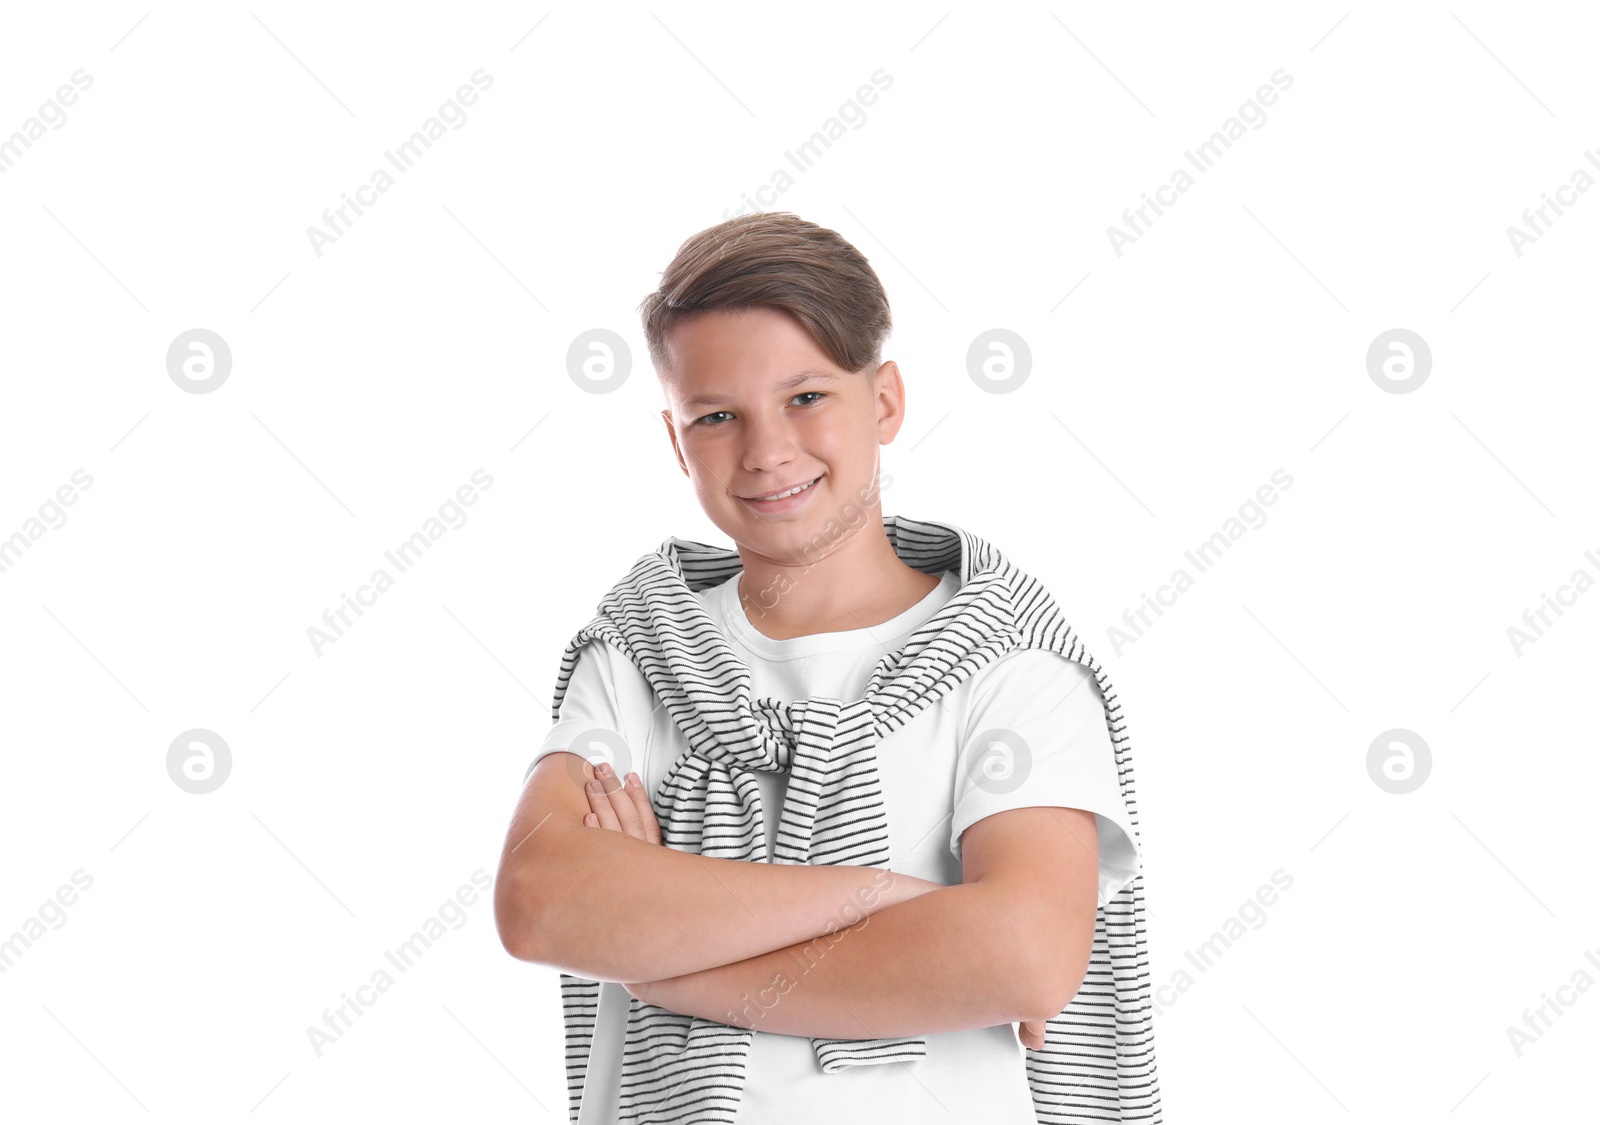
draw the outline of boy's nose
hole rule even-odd
[[[768,424],[747,427],[741,462],[747,471],[770,471],[780,468],[794,459],[795,443],[793,436],[786,428],[778,425]]]

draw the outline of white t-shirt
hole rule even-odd
[[[878,743],[877,755],[894,871],[948,885],[962,884],[961,832],[998,811],[1034,806],[1062,806],[1095,812],[1099,838],[1101,905],[1135,876],[1139,859],[1120,789],[1099,686],[1086,667],[1048,650],[1020,649],[981,669]],[[809,1037],[754,1031],[737,1122],[743,1125],[805,1125],[824,1120],[984,1121],[997,1125],[1037,1125],[1021,1047],[1012,1024],[926,1035],[927,1055],[919,1061],[851,1067],[828,1075],[820,1069]],[[773,640],[756,631],[737,595],[739,574],[696,594],[752,673],[752,697],[771,696],[786,702],[822,695],[849,701],[863,698],[873,667],[942,607],[960,587],[956,572],[944,572],[940,585],[903,614],[868,628]],[[621,776],[634,769],[653,793],[688,744],[631,659],[599,638],[581,648],[559,715],[532,761],[567,748],[595,762],[608,759]],[[579,1125],[614,1125],[629,993],[618,983],[602,982]],[[773,852],[788,774],[758,770],[769,859]],[[1028,755],[991,757],[985,767],[968,768],[985,756],[978,735],[999,729],[1021,736]],[[586,750],[574,740],[597,727],[620,735],[628,748],[624,761],[591,739]]]

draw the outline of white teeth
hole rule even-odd
[[[815,479],[812,482],[781,493],[765,496],[752,498],[758,500],[775,500],[785,498],[796,494],[810,487],[815,483]]]

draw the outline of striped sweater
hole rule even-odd
[[[951,525],[891,515],[883,518],[884,531],[901,561],[928,574],[957,571],[961,588],[898,650],[877,663],[861,701],[817,697],[790,703],[752,697],[750,672],[694,594],[728,579],[743,566],[736,550],[672,538],[641,558],[599,603],[597,616],[576,634],[562,655],[551,711],[555,721],[582,647],[597,636],[629,656],[690,744],[651,797],[666,847],[752,863],[768,861],[760,793],[751,770],[783,770],[790,774],[774,850],[774,862],[889,867],[888,832],[876,762],[877,743],[979,669],[1018,647],[1044,647],[1083,665],[1095,675],[1104,703],[1123,800],[1137,837],[1138,823],[1130,746],[1116,691],[1044,587],[979,537]],[[1025,1049],[1025,1072],[1041,1125],[1117,1121],[1160,1122],[1141,873],[1097,911],[1091,959],[1080,991],[1047,1025],[1044,1049]],[[732,1123],[739,1107],[752,1031],[659,1008],[634,998],[627,1019],[619,1113],[622,1123]],[[599,982],[561,973],[570,1120],[576,1125],[598,1010]],[[811,1038],[822,1071],[915,1060],[926,1054],[921,1038],[843,1039]]]

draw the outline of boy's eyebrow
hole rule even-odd
[[[812,380],[832,381],[839,378],[838,373],[806,370],[786,377],[775,385],[774,389],[779,391],[788,390],[802,383]],[[693,407],[715,404],[725,400],[725,396],[717,394],[703,394],[684,400],[682,406]]]

